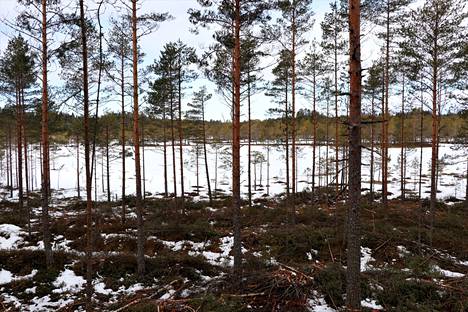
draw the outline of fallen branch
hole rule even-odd
[[[265,292],[259,292],[261,293],[257,293],[239,294],[222,294],[221,297],[231,297],[240,298],[253,297],[262,296],[266,295]]]
[[[283,268],[299,275],[303,277],[304,277],[309,280],[313,280],[313,277],[310,276],[290,266],[280,263],[279,262],[280,267],[284,267]]]
[[[161,295],[161,291],[157,291],[155,292],[149,296],[145,297],[140,297],[121,307],[113,311],[115,312],[119,312],[123,311],[128,308],[141,302],[145,300],[150,300],[159,295],[160,293]],[[164,286],[163,289],[165,291],[169,290],[173,284],[180,280],[178,278],[170,283]]]

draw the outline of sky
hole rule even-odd
[[[162,48],[166,43],[180,39],[189,46],[195,47],[200,55],[212,42],[212,30],[201,28],[199,34],[195,34],[189,31],[194,26],[189,22],[187,11],[191,8],[198,8],[199,6],[196,0],[142,0],[140,14],[154,12],[167,12],[173,16],[172,20],[162,23],[158,30],[151,34],[142,38],[140,42],[142,50],[145,54],[144,61],[141,66],[145,67],[153,63],[154,59],[158,57]],[[225,120],[230,120],[230,110],[228,105],[216,91],[214,85],[205,79],[201,78],[191,84],[185,92],[183,107],[191,100],[193,91],[197,91],[201,86],[206,85],[213,96],[206,109],[208,119]],[[313,4],[312,8],[315,14],[314,21],[305,37],[308,41],[315,38],[319,41],[321,36],[320,23],[329,7],[329,0],[316,0]],[[252,101],[252,119],[263,119],[269,117],[267,110],[276,106],[271,98],[261,93],[253,96]],[[13,21],[20,7],[15,0],[0,0],[0,18]],[[369,63],[375,56],[378,49],[378,44],[374,39],[363,38],[363,63]],[[0,51],[3,52],[7,44],[8,39],[15,35],[14,31],[0,22]],[[108,21],[110,17],[118,14],[114,6],[108,5],[103,13],[104,28],[109,25]],[[51,66],[50,81],[51,85],[60,85],[59,66]],[[298,93],[297,100],[297,109],[310,108],[310,100]],[[119,105],[114,102],[106,103],[104,111],[119,111]],[[272,79],[271,67],[264,70],[263,79],[268,80]],[[93,1],[85,0],[90,9],[95,5]],[[263,60],[265,64],[275,65],[273,60]],[[301,50],[299,58],[307,51],[308,45]],[[246,108],[242,107],[242,114],[244,120]]]

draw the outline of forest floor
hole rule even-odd
[[[233,245],[230,198],[217,199],[212,203],[186,200],[183,215],[173,199],[148,198],[145,203],[146,249],[146,273],[143,279],[136,278],[136,215],[130,198],[126,224],[122,226],[120,202],[101,202],[96,204],[93,266],[94,274],[94,303],[96,311],[338,311],[344,308],[346,255],[344,238],[345,204],[327,206],[322,197],[311,200],[310,194],[302,193],[296,197],[296,224],[289,223],[292,201],[278,197],[257,199],[252,207],[244,206],[242,210],[242,247],[244,266],[240,284],[234,285],[231,273],[233,260],[230,252]],[[385,211],[380,204],[368,205],[364,197],[361,207],[362,235],[361,265],[363,305],[367,311],[466,311],[468,306],[468,208],[461,203],[439,204],[435,216],[432,244],[430,238],[428,203],[424,201],[421,215],[418,200],[392,200]],[[77,311],[84,309],[85,267],[84,259],[85,237],[85,203],[74,198],[53,201],[50,213],[54,253],[54,267],[46,269],[39,222],[40,202],[36,196],[28,201],[33,213],[30,236],[25,213],[18,212],[17,203],[5,201],[0,203],[0,311]]]

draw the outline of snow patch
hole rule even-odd
[[[360,268],[361,272],[366,271],[372,269],[372,267],[369,263],[376,260],[371,256],[372,252],[371,249],[367,247],[361,247],[361,264]]]
[[[5,284],[6,284],[10,283],[13,279],[13,275],[10,271],[2,269],[0,272],[0,285]]]
[[[69,269],[65,269],[57,278],[53,283],[54,286],[59,288],[52,291],[55,293],[59,293],[68,292],[75,293],[80,291],[82,287],[86,282],[84,278],[76,275],[73,271]]]
[[[308,308],[310,312],[336,312],[336,310],[328,306],[323,297],[318,297],[314,299],[309,299],[308,304]]]
[[[461,278],[465,276],[465,274],[456,272],[454,272],[447,270],[443,269],[436,265],[433,266],[434,271],[438,272],[445,276],[446,277],[457,278]]]
[[[361,306],[371,309],[376,310],[383,310],[384,308],[380,305],[377,304],[375,300],[369,298],[365,298],[367,299],[361,301]]]
[[[1,224],[0,227],[0,249],[8,249],[17,248],[19,244],[23,241],[23,239],[20,235],[24,234],[20,227],[17,226],[12,224]]]

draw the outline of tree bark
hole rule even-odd
[[[24,161],[25,182],[26,186],[25,200],[26,200],[25,204],[27,212],[28,220],[28,232],[29,238],[31,235],[31,214],[32,216],[31,208],[29,205],[30,186],[29,177],[28,152],[28,148],[26,132],[26,119],[25,121],[26,115],[25,110],[26,110],[25,106],[24,91],[24,85],[21,89],[21,128],[23,141]]]
[[[465,195],[465,207],[468,207],[468,159],[467,161],[467,166],[466,175],[466,179],[465,184],[466,182]]]
[[[77,188],[77,196],[79,200],[81,198],[80,181],[80,158],[79,137],[77,134],[76,139],[76,145],[77,143],[76,150],[76,170]]]
[[[182,117],[182,79],[181,74],[182,66],[180,63],[180,55],[179,55],[178,78],[178,124],[179,146],[179,158],[181,185],[181,197],[182,213],[185,213],[184,202],[185,193],[184,186],[184,178],[183,145],[183,140]]]
[[[249,207],[252,207],[252,195],[251,174],[251,89],[250,78],[251,80],[250,72],[250,68],[248,68],[247,73],[247,93],[248,123],[248,195]]]
[[[325,185],[326,201],[327,209],[329,206],[329,144],[329,105],[329,99],[327,99],[326,112],[326,145],[325,154],[326,152],[325,159]]]
[[[172,82],[171,85],[171,90],[170,107],[170,111],[171,121],[170,119],[171,133],[172,153],[173,173],[173,181],[174,199],[177,199],[177,183],[176,162],[175,141],[174,120],[174,110],[173,95]]]
[[[312,117],[313,129],[313,133],[312,162],[312,196],[314,201],[315,199],[315,183],[316,163],[316,157],[317,135],[317,129],[318,123],[317,119],[316,102],[316,71],[315,69],[316,63],[314,59],[313,78],[313,108]]]
[[[361,189],[361,69],[360,34],[360,0],[349,0],[349,24],[350,60],[349,65],[350,71],[350,106],[349,139],[349,185],[347,229],[347,290],[346,303],[348,311],[356,311],[361,309],[360,278],[360,210],[359,206]]]
[[[338,185],[339,177],[339,127],[338,90],[338,44],[337,39],[338,41],[337,26],[337,16],[338,12],[335,12],[334,17],[335,21],[334,30],[334,89],[335,111],[335,190],[336,206],[335,215],[338,210],[338,203],[339,183]],[[336,7],[336,0],[335,5]]]
[[[141,140],[142,160],[142,197],[144,201],[146,198],[146,179],[145,160],[145,139],[144,120],[144,115],[143,113],[143,118],[140,123],[141,125]]]
[[[21,85],[21,81],[22,80],[18,79],[16,85],[16,133],[17,155],[17,176],[18,184],[17,182],[18,190],[18,210],[21,215],[24,215],[24,206],[23,199],[24,201],[23,186],[23,162],[22,145],[23,147],[22,140],[22,122],[23,124],[22,116],[22,112]]]
[[[106,125],[106,167],[107,187],[107,201],[110,202],[111,200],[110,180],[110,169],[109,150],[109,125]]]
[[[11,191],[12,192],[13,185],[11,174],[12,169],[11,166],[11,128],[9,124],[8,123],[8,127],[6,139],[7,144],[6,149],[7,154],[6,156],[6,160],[7,180],[7,186],[10,190],[10,197],[12,197]]]
[[[371,205],[373,204],[374,200],[374,151],[375,145],[374,141],[375,137],[375,127],[374,129],[375,114],[374,99],[375,101],[374,92],[372,92],[371,105],[371,136],[370,167],[370,188],[369,201]]]
[[[88,60],[87,37],[87,30],[85,22],[84,0],[79,0],[80,8],[80,20],[83,68],[83,88],[84,120],[84,136],[86,179],[86,192],[87,196],[86,207],[86,252],[85,250],[86,258],[86,311],[92,311],[92,297],[93,293],[92,276],[92,197],[92,174],[90,164],[90,152],[89,129],[89,111]]]
[[[401,146],[400,155],[400,181],[401,199],[405,199],[405,156],[404,137],[405,107],[405,77],[403,74],[402,87],[402,96],[401,117],[400,142]]]
[[[240,16],[240,0],[235,0],[234,23],[234,37],[233,70],[233,84],[234,90],[233,113],[232,140],[232,176],[233,204],[233,221],[234,243],[233,248],[234,264],[233,271],[235,279],[240,281],[242,260],[241,245],[241,222],[240,218],[241,210],[240,183],[240,110],[241,100],[240,85],[241,81],[240,46],[240,29],[241,25]]]
[[[292,193],[293,197],[291,205],[291,223],[295,225],[296,221],[295,194],[296,192],[296,131],[296,106],[295,108],[296,92],[296,37],[297,33],[296,24],[296,17],[295,0],[293,0],[293,7],[292,22],[291,26],[292,30],[292,47],[291,52],[292,78],[291,82],[292,104],[291,111],[292,123],[291,127],[292,127],[292,176]]]
[[[207,181],[208,193],[210,204],[211,206],[212,202],[212,193],[210,179],[208,161],[207,150],[206,133],[205,112],[205,105],[206,104],[202,103],[202,124],[203,130],[202,128],[203,134],[203,147],[204,153],[205,169]]]
[[[121,66],[120,70],[121,80],[121,113],[121,136],[122,170],[122,178],[121,182],[122,186],[121,192],[122,208],[122,217],[121,215],[122,224],[125,224],[126,218],[126,189],[125,191],[126,185],[126,159],[125,124],[125,76],[124,72],[125,66],[125,60],[123,51],[122,47],[121,54]]]
[[[422,171],[423,153],[424,141],[423,137],[424,115],[424,107],[423,84],[423,80],[421,75],[421,85],[420,89],[421,89],[420,112],[420,126],[419,131],[420,129],[419,138],[420,144],[419,167],[419,173],[418,192],[419,196],[418,219],[418,240],[419,246],[421,246],[422,240],[422,227],[424,212],[423,212],[422,189]]]
[[[286,175],[286,190],[287,198],[289,198],[290,192],[290,172],[289,161],[290,163],[289,154],[289,115],[288,94],[289,90],[288,89],[289,83],[288,70],[286,71],[285,90],[285,153]]]
[[[382,169],[382,203],[385,210],[388,208],[388,202],[387,198],[388,194],[388,147],[389,141],[388,137],[389,115],[389,76],[390,64],[389,66],[390,56],[390,0],[387,0],[386,5],[387,3],[386,14],[387,12],[386,25],[386,30],[385,65],[384,76],[385,90],[384,113],[383,132]]]
[[[140,148],[139,119],[139,108],[138,85],[138,57],[137,34],[137,11],[136,4],[137,0],[132,0],[132,37],[133,59],[133,101],[134,105],[133,112],[133,137],[135,152],[135,164],[136,186],[136,202],[137,224],[137,263],[138,267],[137,269],[140,279],[142,278],[145,270],[144,248],[145,240],[144,234],[143,213],[144,209],[142,201],[141,179],[140,156]]]
[[[48,83],[47,79],[48,71],[47,67],[48,63],[47,36],[47,0],[42,0],[41,4],[42,8],[42,90],[41,119],[42,170],[41,189],[42,223],[43,238],[46,261],[47,267],[50,268],[53,263],[53,258],[51,244],[51,238],[49,222],[49,193],[50,187],[49,152],[48,116]]]
[[[163,112],[163,121],[162,119],[163,127],[163,148],[164,168],[164,196],[168,198],[168,181],[167,162],[167,143],[166,128],[167,124],[166,119],[166,108],[164,105]]]
[[[430,232],[429,239],[432,246],[432,240],[436,206],[437,200],[437,179],[436,175],[437,171],[438,153],[438,106],[438,100],[437,96],[438,86],[438,77],[439,73],[438,62],[438,23],[440,19],[436,18],[436,22],[434,28],[434,40],[433,53],[435,59],[432,63],[432,134],[432,141],[431,146],[432,150],[431,157],[431,178],[430,201]],[[435,12],[438,12],[437,8]]]

